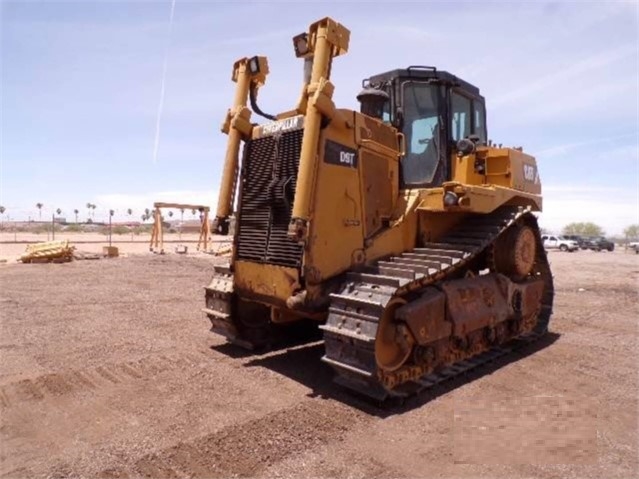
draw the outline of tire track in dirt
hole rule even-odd
[[[194,362],[200,363],[207,359],[203,356],[192,354],[188,354],[177,357],[162,355],[147,356],[137,360],[98,366],[93,368],[50,373],[33,378],[25,379],[3,385],[0,389],[0,408],[5,409],[27,401],[41,401],[51,397],[56,397],[96,390],[118,384],[139,380],[143,380],[151,376],[183,367]]]
[[[310,399],[289,408],[283,409],[244,423],[225,428],[187,443],[180,443],[167,449],[143,456],[127,469],[111,468],[101,471],[100,478],[144,477],[163,478],[196,477],[218,478],[223,477],[256,477],[262,471],[290,456],[297,455],[332,442],[341,441],[352,428],[373,420],[373,417],[343,404],[327,400]]]

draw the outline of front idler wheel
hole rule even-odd
[[[532,228],[528,226],[515,226],[506,231],[497,241],[494,247],[494,267],[496,271],[505,275],[515,280],[522,280],[531,273],[535,262],[536,250],[537,246],[534,232]]]
[[[406,324],[395,320],[395,313],[398,308],[406,303],[406,299],[396,298],[390,301],[383,313],[379,326],[375,342],[375,354],[376,362],[379,368],[387,372],[391,372],[400,368],[406,361],[410,357],[415,341]]]

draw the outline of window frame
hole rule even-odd
[[[463,88],[455,87],[448,88],[448,108],[449,116],[447,125],[449,129],[448,134],[448,139],[451,145],[456,145],[456,140],[453,139],[452,123],[453,105],[453,94],[455,94],[465,98],[470,101],[471,110],[470,121],[470,134],[477,134],[481,139],[484,135],[483,142],[487,141],[487,120],[485,100],[482,96],[473,95]],[[482,134],[477,133],[476,117],[475,112],[475,103],[481,103],[483,112],[482,119],[483,123],[482,130]]]
[[[438,172],[443,169],[444,181],[448,178],[448,167],[447,163],[448,153],[448,149],[446,141],[449,135],[448,115],[446,106],[449,101],[449,89],[437,81],[431,81],[427,79],[407,78],[396,82],[398,92],[399,102],[402,112],[401,125],[395,125],[403,135],[406,124],[405,109],[406,105],[404,92],[407,84],[422,84],[430,86],[437,89],[437,103],[436,108],[438,117],[444,125],[439,128],[439,143],[437,164],[430,182],[410,183],[405,182],[402,166],[402,162],[400,162],[400,188],[405,189],[426,188],[440,185],[442,181],[438,181]],[[408,154],[408,145],[406,145],[407,152]]]
[[[450,128],[450,132],[449,136],[452,141],[457,142],[462,138],[466,137],[474,131],[474,105],[473,98],[466,94],[462,93],[464,90],[458,91],[455,89],[451,89],[450,93],[449,108],[449,114],[448,127]],[[453,126],[453,121],[455,112],[453,108],[454,97],[455,95],[459,97],[468,102],[468,115],[469,119],[468,124],[469,128],[468,134],[456,139],[453,136],[455,132]]]

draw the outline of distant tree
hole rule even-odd
[[[39,203],[41,202],[37,203],[36,204],[37,209],[38,207],[39,213],[39,218],[41,221],[41,215],[42,207],[44,206],[43,203]]]
[[[89,211],[89,215],[93,218],[95,213],[96,205],[91,203],[87,203],[86,206]]]
[[[109,210],[109,214],[111,217],[114,216],[114,211],[115,210],[111,209]]]
[[[173,211],[169,211],[168,214],[169,217],[171,218],[173,215]]]
[[[79,211],[78,209],[74,209],[73,211],[75,216],[75,222],[77,225],[78,221],[78,217]]]
[[[146,214],[142,214],[141,217],[142,222],[145,222],[147,220],[147,216]]]
[[[192,215],[195,216],[196,214],[196,210],[194,207],[191,211]]]
[[[604,230],[598,225],[594,223],[590,222],[575,222],[567,225],[563,228],[563,234],[568,235],[595,236],[604,236]]]
[[[57,215],[60,216],[62,212],[63,211],[59,208],[57,208],[56,211]]]
[[[6,210],[4,206],[0,206],[0,214],[4,214]]]
[[[629,226],[624,229],[623,233],[626,240],[637,239],[639,239],[639,224],[635,224]]]

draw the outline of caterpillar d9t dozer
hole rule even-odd
[[[230,217],[236,209],[232,261],[215,269],[211,283],[206,288],[206,309],[213,331],[246,348],[264,347],[292,323],[316,321],[324,333],[326,362],[336,370],[336,382],[376,398],[408,394],[423,387],[437,374],[453,374],[471,367],[499,346],[516,338],[534,338],[546,332],[553,301],[552,278],[534,212],[542,210],[541,186],[535,159],[518,148],[501,147],[487,142],[485,102],[477,87],[434,67],[412,66],[374,75],[363,81],[359,112],[335,107],[330,76],[333,58],[347,52],[350,31],[327,17],[293,39],[295,54],[304,60],[304,83],[295,109],[272,116],[262,112],[256,104],[257,90],[264,85],[269,70],[265,57],[242,58],[234,64],[235,99],[222,126],[228,141],[214,229],[219,234],[228,234]],[[260,125],[251,121],[252,111],[271,120]]]

